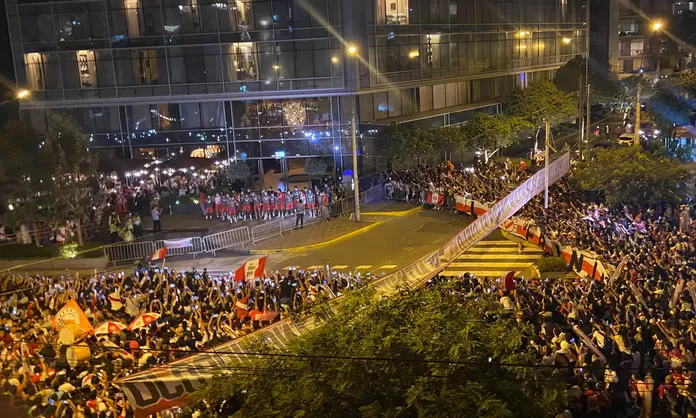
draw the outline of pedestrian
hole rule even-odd
[[[153,221],[153,231],[154,233],[162,231],[161,230],[161,226],[160,217],[161,213],[159,207],[160,206],[155,206],[152,210],[151,212]]]
[[[300,224],[300,228],[303,228],[304,215],[305,205],[302,199],[299,199],[295,207],[296,213],[296,229]]]
[[[132,221],[133,227],[133,231],[136,238],[139,238],[143,236],[142,227],[142,221],[139,214],[137,213],[136,212],[133,216]]]

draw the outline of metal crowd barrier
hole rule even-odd
[[[278,235],[283,236],[284,227],[284,223],[288,218],[283,219],[279,219],[264,223],[256,226],[251,229],[252,244],[255,245],[260,241],[269,238],[273,237]]]
[[[206,236],[202,239],[205,250],[214,254],[217,251],[228,248],[241,245],[242,247],[247,243],[251,242],[251,235],[248,227],[244,226],[244,227],[234,229]]]
[[[206,248],[203,241],[203,238],[199,237],[193,237],[189,238],[185,238],[155,241],[154,245],[156,249],[167,247],[167,256],[192,255],[195,257],[200,253],[206,252]]]
[[[155,251],[155,243],[151,241],[145,242],[136,242],[124,244],[120,244],[104,247],[104,252],[107,262],[115,263],[122,261],[137,260],[148,257]]]

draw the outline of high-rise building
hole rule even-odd
[[[68,114],[90,135],[90,147],[107,157],[140,158],[144,156],[215,155],[248,162],[255,175],[304,164],[306,158],[321,157],[337,172],[351,167],[351,114],[355,93],[362,138],[359,148],[365,171],[376,168],[369,137],[375,125],[415,121],[429,127],[465,122],[476,111],[497,112],[498,98],[535,81],[551,79],[556,69],[577,54],[585,54],[585,0],[70,0],[64,1],[6,0],[17,84],[30,90],[32,99],[21,103],[21,117],[39,131],[45,131],[53,115]],[[356,79],[356,58],[348,53],[348,45],[356,47],[360,60]]]
[[[665,57],[661,56],[665,18],[674,13],[676,2],[672,0],[657,1],[653,0],[609,0],[606,7],[612,9],[610,24],[610,30],[618,30],[618,48],[612,50],[617,51],[617,58],[610,61],[613,69],[620,77],[634,75],[638,73],[641,69],[649,76],[671,72],[671,68],[665,68],[661,64]],[[616,42],[612,35],[609,42]]]

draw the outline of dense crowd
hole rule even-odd
[[[457,291],[470,302],[479,293],[498,293],[503,309],[520,321],[534,326],[527,345],[538,354],[540,366],[555,367],[568,384],[568,406],[560,418],[680,416],[685,418],[696,415],[692,374],[696,367],[696,269],[696,243],[689,206],[624,207],[612,208],[586,202],[571,178],[557,183],[550,189],[551,205],[546,211],[540,198],[535,198],[516,215],[556,242],[596,254],[605,264],[623,268],[605,282],[582,280],[576,282],[482,278],[466,275],[454,279]],[[0,405],[11,404],[20,416],[131,416],[131,411],[121,393],[109,383],[116,378],[173,360],[240,336],[276,320],[288,312],[304,309],[318,298],[338,296],[344,289],[365,284],[370,279],[316,271],[274,272],[263,278],[238,282],[227,275],[139,269],[135,273],[77,278],[15,277],[1,282],[1,291],[15,291],[0,298],[0,317],[6,328],[0,328],[1,359]],[[385,175],[386,197],[427,204],[428,191],[446,195],[444,201],[434,206],[453,207],[456,194],[491,205],[531,175],[525,164],[508,162],[470,169],[457,169],[449,163],[434,167],[419,166]],[[71,367],[65,363],[66,346],[55,345],[58,332],[51,320],[70,298],[76,300],[94,326],[110,321],[132,326],[106,334],[86,335],[84,339],[91,352],[89,360]],[[149,313],[150,323],[141,318]]]
[[[0,406],[14,417],[126,417],[134,415],[121,391],[111,384],[115,379],[189,355],[241,336],[278,320],[287,313],[309,308],[318,298],[334,298],[349,288],[365,285],[371,277],[304,270],[274,271],[254,280],[234,281],[234,275],[215,275],[193,270],[189,272],[140,268],[130,274],[60,277],[19,276],[4,278],[0,283],[0,362],[3,371],[0,380]],[[76,301],[93,327],[92,331],[81,335],[71,344],[63,338],[63,328],[55,325],[57,313],[70,300]],[[67,362],[72,347],[78,361],[72,365]]]
[[[519,319],[535,325],[535,333],[530,344],[539,352],[541,363],[562,368],[569,384],[570,406],[559,416],[576,418],[581,417],[696,416],[696,388],[691,377],[696,367],[695,351],[696,347],[696,238],[690,206],[661,205],[646,207],[625,206],[612,208],[586,201],[571,177],[559,182],[550,188],[550,208],[545,210],[540,196],[533,199],[515,216],[531,226],[538,226],[543,235],[563,246],[570,246],[593,254],[606,265],[622,268],[613,273],[611,283],[588,281],[573,283],[543,281],[520,283],[507,289],[500,280],[466,276],[458,278],[458,285],[464,294],[500,292],[500,303]],[[442,206],[454,206],[454,196],[461,195],[488,204],[501,200],[514,186],[531,176],[526,167],[509,161],[475,170],[457,169],[448,164],[435,167],[420,166],[387,175],[387,194],[425,204],[428,191],[442,193],[447,196]]]

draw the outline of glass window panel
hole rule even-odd
[[[244,102],[240,101],[234,101],[232,104],[232,111],[234,126],[235,128],[258,127],[259,117],[257,105],[257,101],[248,101]]]
[[[388,93],[388,101],[389,105],[388,110],[389,117],[394,117],[402,115],[401,92],[397,90],[390,90]]]
[[[373,102],[373,98],[372,94],[364,94],[359,96],[360,122],[367,122],[375,120],[374,113]]]
[[[201,121],[200,114],[199,103],[183,103],[179,105],[180,107],[180,118],[182,129],[195,129],[201,127]]]
[[[376,120],[387,118],[389,110],[388,97],[387,93],[384,92],[380,93],[374,93],[374,112]]]
[[[206,128],[212,128],[223,127],[225,126],[224,119],[224,111],[223,102],[205,102],[201,104],[201,111],[203,127]]]
[[[443,84],[433,85],[433,109],[438,109],[442,108],[446,106],[445,85]]]
[[[131,106],[126,106],[128,113],[128,119],[130,126],[129,130],[132,132],[146,132],[152,129],[152,115],[149,105],[133,105]]]

